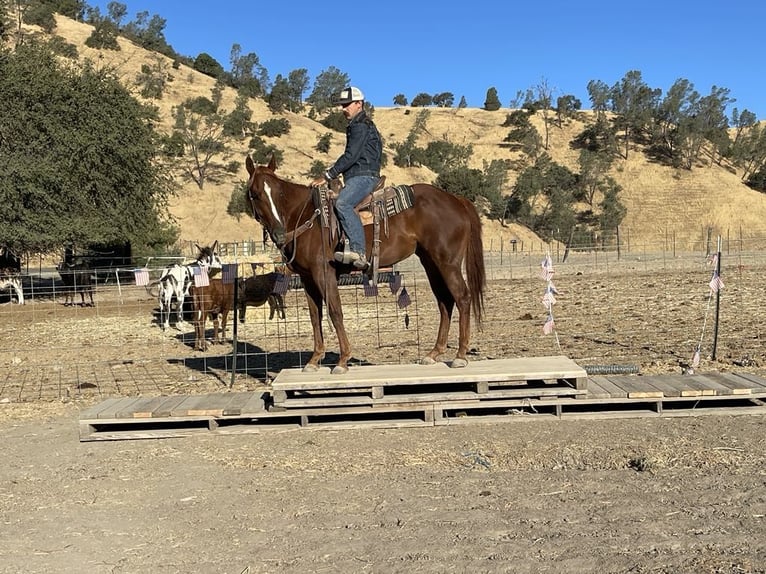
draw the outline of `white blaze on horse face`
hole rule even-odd
[[[273,200],[272,191],[268,183],[264,181],[264,192],[268,198],[272,213],[274,217],[279,224],[283,224],[282,223]]]

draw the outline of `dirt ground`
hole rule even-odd
[[[536,420],[425,428],[273,431],[246,435],[202,435],[178,439],[80,443],[77,423],[80,410],[114,394],[159,394],[221,391],[228,373],[192,350],[189,333],[163,333],[152,321],[153,301],[137,291],[98,290],[94,309],[64,308],[59,301],[33,301],[24,306],[0,304],[3,348],[0,357],[0,439],[5,462],[0,471],[0,572],[154,573],[463,572],[766,573],[766,419],[756,414],[601,420]],[[644,271],[585,273],[574,267],[557,278],[556,337],[542,335],[541,281],[529,273],[490,281],[484,329],[474,333],[471,360],[564,353],[582,364],[637,364],[642,373],[681,372],[702,333],[703,357],[699,370],[765,372],[762,268],[741,267],[725,274],[716,360],[709,356],[713,317],[705,291],[710,272]],[[405,329],[402,312],[382,289],[376,312],[389,331],[367,316],[355,293],[346,295],[347,317],[357,360],[377,363],[414,361],[433,342],[433,309],[423,285],[409,281],[415,300]],[[288,320],[269,322],[257,308],[239,334],[253,356],[278,356],[267,365],[237,373],[234,390],[264,387],[269,373],[304,357],[309,345],[307,321],[300,297],[288,294]],[[159,362],[166,366],[162,376],[149,373]]]

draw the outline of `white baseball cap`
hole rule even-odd
[[[342,105],[350,103],[356,101],[364,101],[364,94],[359,88],[351,86],[343,89],[338,96],[336,102],[338,105]]]

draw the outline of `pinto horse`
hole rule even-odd
[[[419,362],[432,365],[446,350],[451,318],[455,305],[459,313],[459,339],[456,357],[451,363],[452,367],[466,367],[470,332],[470,319],[472,310],[479,325],[481,321],[486,281],[480,220],[473,205],[466,199],[449,193],[427,184],[413,184],[414,200],[412,207],[388,219],[387,236],[380,242],[379,267],[390,266],[416,253],[424,268],[439,307],[440,321],[435,347]],[[273,156],[267,166],[256,166],[248,155],[246,162],[249,179],[247,186],[247,199],[254,217],[267,231],[292,271],[300,276],[306,293],[313,332],[314,347],[313,354],[303,370],[316,371],[325,354],[325,345],[322,327],[322,308],[325,303],[338,338],[340,349],[339,362],[332,372],[336,374],[346,373],[351,355],[350,343],[344,326],[338,280],[341,273],[353,271],[353,267],[335,262],[332,256],[339,241],[334,231],[323,228],[315,210],[311,187],[286,181],[276,176],[276,163]],[[371,253],[372,225],[365,227],[367,252]],[[463,278],[462,265],[467,273]]]

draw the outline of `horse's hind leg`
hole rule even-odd
[[[422,261],[433,292],[437,300],[440,318],[436,341],[433,349],[421,360],[421,364],[432,364],[436,362],[439,356],[446,352],[451,321],[454,308],[457,302],[459,315],[459,333],[458,350],[455,358],[451,364],[452,367],[465,367],[467,363],[467,350],[470,333],[470,300],[467,287],[458,266],[453,269],[446,265],[441,266],[447,270],[443,274],[431,261]]]

